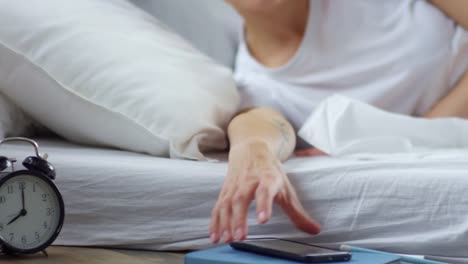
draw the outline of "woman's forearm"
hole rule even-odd
[[[255,108],[240,114],[232,120],[228,128],[228,135],[230,142],[232,148],[239,144],[258,144],[266,146],[282,161],[286,160],[292,153],[295,147],[296,141],[295,132],[290,124],[282,115],[271,109],[267,108]]]
[[[464,76],[452,90],[449,94],[436,104],[431,111],[424,116],[430,118],[447,117],[458,117],[468,119],[468,72],[466,72]]]

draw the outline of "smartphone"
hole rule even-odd
[[[232,248],[239,250],[286,259],[308,263],[333,262],[350,261],[352,256],[351,253],[332,250],[314,246],[308,244],[286,240],[271,238],[266,238],[264,239],[249,239],[242,242],[234,242],[230,244]]]

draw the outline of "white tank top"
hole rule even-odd
[[[468,69],[468,33],[428,2],[417,0],[401,0],[397,1],[379,0],[312,0],[310,4],[308,23],[305,35],[297,52],[287,64],[278,68],[266,68],[255,60],[249,53],[244,40],[241,42],[237,57],[235,75],[242,96],[243,108],[265,106],[274,108],[282,112],[295,128],[299,128],[320,101],[333,94],[337,93],[372,104],[388,111],[412,115],[423,115],[451,89]]]

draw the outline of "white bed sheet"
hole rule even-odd
[[[250,214],[250,236],[255,237],[273,236],[282,238],[299,239],[325,246],[336,246],[343,243],[408,254],[459,257],[468,257],[468,152],[460,151],[449,159],[430,156],[408,159],[402,156],[390,161],[361,161],[326,157],[316,158],[295,158],[287,162],[285,167],[307,210],[324,227],[320,235],[311,237],[296,230],[280,210],[275,208],[273,219],[267,224],[262,226],[256,224],[254,214]],[[223,181],[227,167],[225,162],[214,163],[164,159],[122,151],[85,147],[59,141],[39,140],[43,152],[49,153],[51,162],[56,166],[58,174],[56,182],[64,196],[66,207],[66,220],[63,230],[56,243],[63,245],[116,247],[155,250],[178,250],[195,249],[209,246],[208,233],[209,216]],[[8,144],[0,146],[0,155],[14,156],[19,159],[32,154],[31,146],[19,144]]]

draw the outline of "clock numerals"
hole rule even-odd
[[[26,188],[26,183],[24,182],[19,182],[18,184],[19,190],[25,190]]]
[[[2,223],[0,223],[0,231],[3,231],[4,229],[4,224]]]
[[[44,229],[47,229],[48,225],[46,221],[44,221],[43,224]]]
[[[4,196],[0,196],[0,204],[2,204],[6,202],[6,197]]]
[[[8,185],[7,188],[7,193],[9,194],[13,194],[14,189],[12,185]]]
[[[41,199],[43,202],[47,202],[48,200],[48,198],[49,194],[45,194],[47,193],[43,194],[42,195],[41,197],[43,198]]]
[[[27,238],[24,234],[21,238],[21,240],[22,244],[27,244]]]
[[[46,216],[50,216],[54,213],[52,209],[50,208],[46,208]]]

